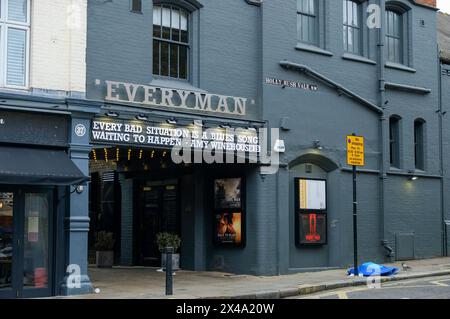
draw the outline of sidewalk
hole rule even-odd
[[[174,294],[171,298],[194,299],[199,298],[251,299],[280,298],[301,295],[327,290],[351,286],[363,285],[367,283],[365,278],[347,277],[345,268],[341,270],[330,270],[311,273],[305,273],[272,277],[260,277],[244,275],[235,275],[213,272],[201,272],[179,271],[174,277]],[[95,288],[101,289],[99,293],[90,295],[76,296],[69,298],[110,299],[153,299],[168,298],[164,295],[165,289],[165,273],[158,272],[153,268],[121,268],[107,269],[89,268],[90,276]],[[383,280],[401,280],[432,276],[450,275],[450,258],[431,259],[406,262],[412,269],[408,271],[402,271],[401,263],[386,264],[384,265],[400,267],[399,273],[395,276]]]

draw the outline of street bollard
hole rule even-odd
[[[172,262],[172,258],[174,251],[175,250],[171,247],[166,247],[165,251],[166,255],[166,265],[165,269],[166,273],[166,296],[173,295],[173,279]]]

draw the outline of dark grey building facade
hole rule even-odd
[[[365,138],[366,166],[358,168],[358,202],[359,260],[379,262],[446,256],[448,245],[446,220],[450,219],[448,211],[447,137],[449,133],[445,115],[448,78],[444,76],[447,66],[440,65],[437,48],[436,9],[413,1],[352,1],[300,0],[268,1],[125,0],[109,2],[89,1],[88,10],[87,99],[97,101],[101,108],[91,120],[89,171],[91,176],[89,206],[90,221],[89,250],[93,252],[96,234],[101,231],[113,232],[115,239],[115,264],[157,266],[161,256],[154,243],[158,232],[176,233],[181,236],[180,262],[183,269],[203,271],[212,270],[263,275],[275,275],[348,266],[353,259],[352,206],[352,173],[346,161],[346,136],[354,133]],[[251,135],[262,129],[274,129],[272,139],[258,141],[261,150],[279,158],[278,170],[270,170],[264,161],[228,164],[210,163],[175,163],[170,155],[175,142],[163,138],[177,133],[173,130],[192,129],[192,125],[205,129],[243,128],[243,135]],[[233,225],[221,234],[222,225]]]

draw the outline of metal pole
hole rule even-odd
[[[174,251],[175,250],[171,247],[167,247],[165,250],[166,254],[166,265],[165,269],[166,273],[166,296],[173,295],[173,277],[172,262],[172,258]]]
[[[356,166],[353,166],[353,224],[354,244],[354,264],[355,276],[359,276],[358,266],[358,262],[357,241],[357,202],[356,181]]]

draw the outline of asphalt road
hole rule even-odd
[[[367,286],[353,287],[319,293],[301,297],[297,297],[293,299],[450,299],[450,276],[445,276],[443,277],[433,277],[411,280],[391,282],[382,284],[376,288],[370,288]]]

